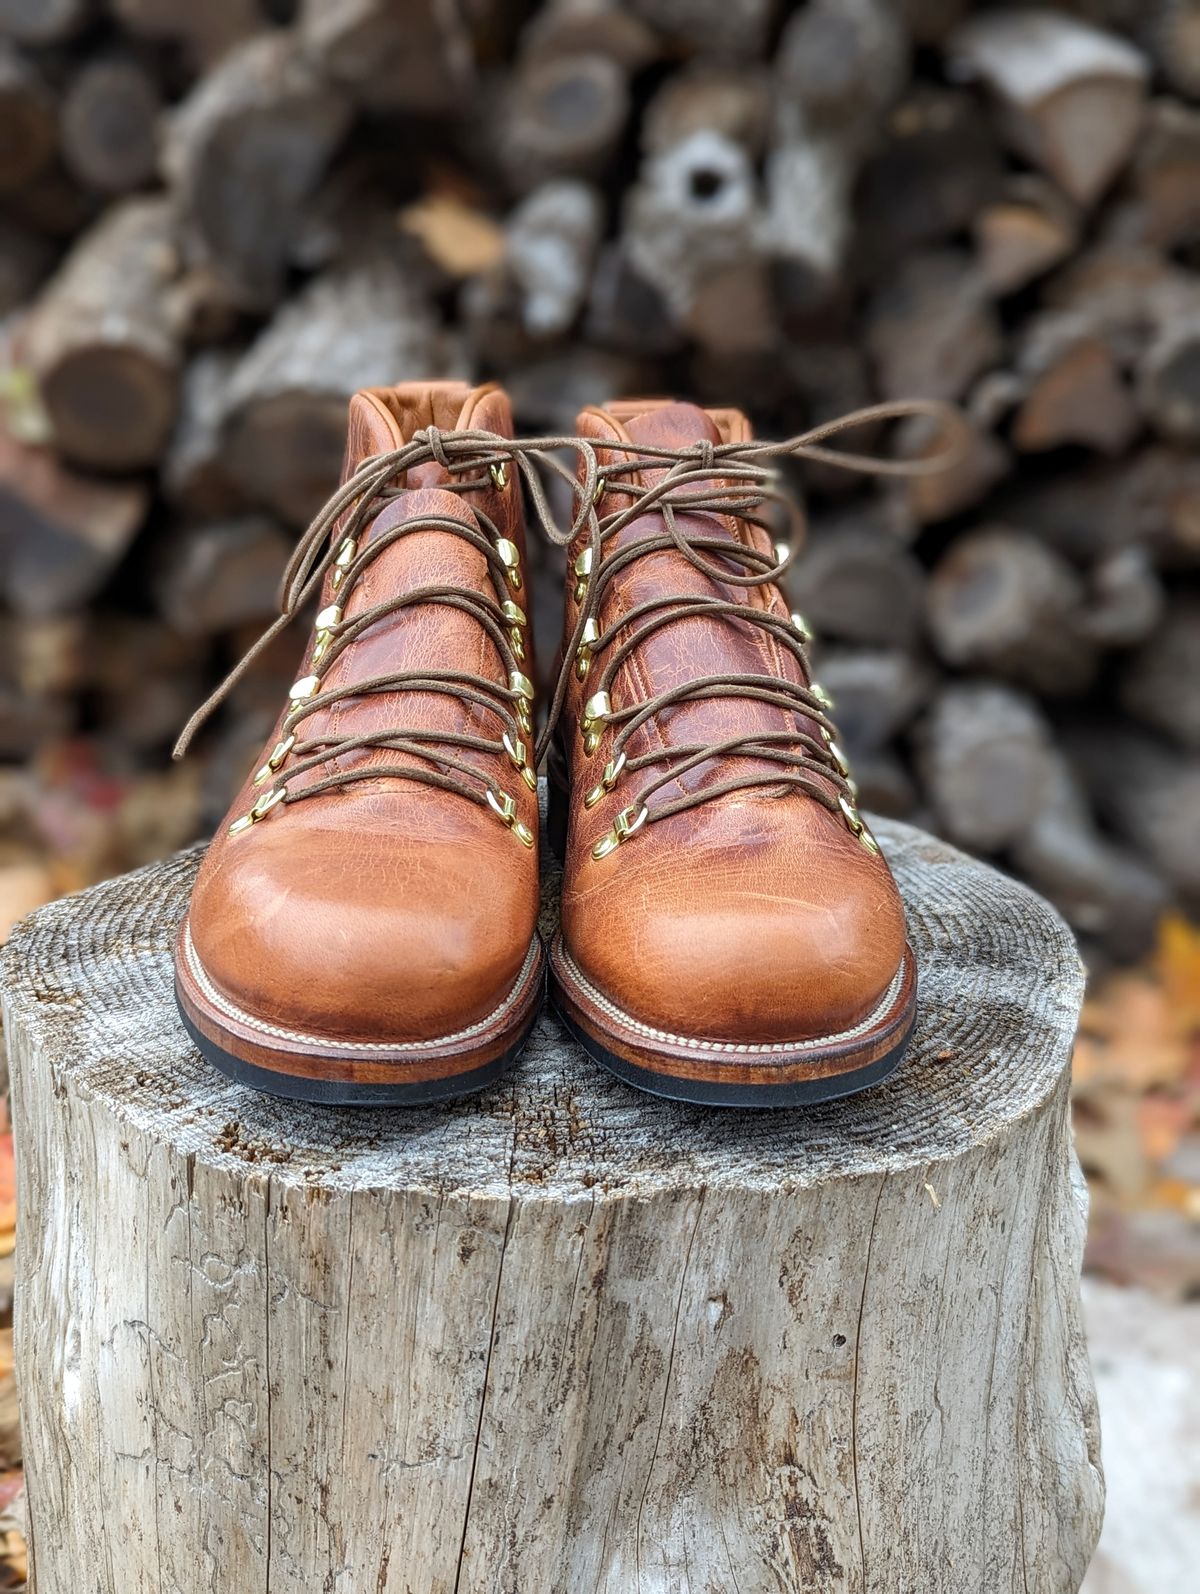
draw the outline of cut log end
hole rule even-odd
[[[55,445],[66,457],[83,466],[103,471],[133,470],[161,457],[171,433],[176,410],[176,368],[137,348],[77,347],[49,371],[42,382],[42,398],[53,417]]]
[[[189,1044],[172,1007],[170,945],[199,860],[197,851],[36,914],[4,951],[5,1026],[13,1056],[24,1233],[18,1347],[35,1574],[40,1589],[69,1588],[90,1558],[127,1589],[186,1586],[200,1556],[227,1594],[261,1591],[285,1544],[311,1580],[386,1587],[389,1548],[412,1588],[493,1588],[498,1544],[512,1589],[730,1587],[752,1594],[856,1578],[865,1554],[881,1585],[932,1594],[1078,1587],[1098,1533],[1101,1502],[1095,1412],[1077,1301],[1084,1218],[1073,1171],[1065,1085],[1083,973],[1062,922],[1028,891],[911,829],[879,824],[905,896],[922,985],[916,1035],[900,1071],[875,1091],[805,1112],[712,1112],[637,1095],[587,1061],[547,1013],[511,1078],[464,1103],[398,1114],[296,1107],[255,1095],[218,1077]],[[44,1255],[79,1258],[68,1299]],[[191,1469],[220,1486],[197,1491]]]

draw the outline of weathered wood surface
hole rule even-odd
[[[878,824],[906,898],[923,981],[916,1040],[895,1080],[861,1097],[815,1110],[758,1114],[687,1108],[633,1093],[589,1063],[547,1014],[511,1079],[464,1104],[411,1112],[353,1112],[282,1105],[224,1082],[189,1045],[172,1008],[169,946],[199,859],[197,850],[40,911],[14,934],[4,955],[5,1018],[14,1074],[21,1210],[17,1335],[36,1594],[376,1590],[384,1594],[832,1594],[1076,1594],[1099,1529],[1102,1494],[1093,1388],[1078,1313],[1084,1201],[1068,1129],[1066,1076],[1083,975],[1070,937],[1054,913],[1022,887],[911,828]]]

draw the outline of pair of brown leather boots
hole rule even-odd
[[[201,1052],[232,1077],[279,1095],[326,1103],[418,1103],[461,1094],[490,1082],[517,1058],[542,1002],[547,955],[554,1005],[586,1050],[626,1081],[657,1094],[710,1104],[785,1105],[833,1098],[883,1079],[897,1064],[914,1018],[917,976],[894,880],[861,814],[825,696],[810,674],[805,628],[776,585],[785,560],[772,519],[783,500],[768,462],[786,449],[819,457],[826,428],[786,445],[755,444],[742,414],[658,400],[584,410],[574,439],[516,440],[503,390],[444,383],[362,391],[352,400],[344,484],[299,543],[285,580],[283,612],[260,648],[318,593],[315,627],[276,729],[204,859],[177,945],[177,1003]],[[568,554],[564,644],[546,730],[535,748],[535,690],[527,609],[525,503]],[[562,923],[547,950],[539,939],[539,759],[546,755],[551,835],[562,840]],[[568,481],[574,505],[556,525],[544,485]]]

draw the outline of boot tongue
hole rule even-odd
[[[388,452],[403,445],[404,439],[399,422],[369,390],[361,390],[352,397],[349,405],[347,443],[341,479],[343,483],[371,456]]]
[[[624,427],[633,442],[670,448],[685,448],[701,441],[721,442],[720,434],[713,420],[705,411],[690,403],[678,402],[650,410],[626,422]]]
[[[637,671],[625,665],[619,674],[618,701],[643,695],[638,678],[647,680],[652,693],[681,686],[700,675],[712,673],[760,674],[769,680],[785,668],[778,649],[761,629],[693,616],[647,637],[638,650]],[[733,734],[776,731],[794,724],[794,717],[775,707],[749,699],[719,698],[685,702],[634,734],[629,747],[634,754],[653,751],[657,743],[717,742]],[[717,597],[760,606],[745,590],[708,578],[672,549],[643,556],[629,569],[622,582],[626,609],[671,594],[681,597]],[[682,450],[703,441],[721,443],[721,435],[711,416],[692,403],[678,402],[631,415],[624,410],[617,416],[631,443]],[[760,769],[773,772],[778,766],[744,755],[701,765],[679,777],[676,788],[690,793],[722,780],[734,770]],[[738,537],[725,516],[711,512],[679,513],[678,522],[688,534],[737,541]],[[614,537],[613,547],[653,534],[662,517],[652,509]],[[648,487],[672,463],[649,461],[640,474]]]

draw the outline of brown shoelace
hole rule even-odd
[[[669,765],[619,818],[612,844],[646,823],[743,787],[790,784],[856,822],[848,775],[820,689],[773,676],[714,674],[617,710],[607,692],[621,664],[656,628],[693,615],[720,615],[764,626],[796,657],[807,680],[806,636],[784,617],[731,600],[676,595],[640,605],[602,634],[596,621],[604,593],[616,574],[642,555],[673,547],[714,582],[747,588],[775,583],[791,556],[775,559],[725,537],[689,535],[678,525],[677,512],[731,515],[765,526],[761,511],[770,501],[788,502],[769,461],[787,455],[877,474],[912,476],[945,469],[957,455],[959,443],[932,459],[900,461],[824,448],[827,438],[862,424],[924,414],[957,421],[957,411],[938,402],[915,401],[873,405],[782,443],[698,444],[682,449],[602,444],[627,458],[601,468],[593,441],[571,436],[513,440],[486,431],[423,429],[400,448],[371,457],[336,491],[299,540],[283,576],[279,616],[189,720],[174,749],[182,757],[196,732],[334,571],[338,602],[319,613],[310,673],[294,683],[279,740],[256,778],[266,789],[233,830],[248,827],[273,809],[364,779],[396,778],[417,781],[492,808],[527,846],[534,839],[516,819],[514,799],[450,748],[507,758],[530,785],[556,731],[572,670],[608,651],[623,628],[638,626],[608,657],[589,705],[592,728],[603,720],[620,727],[611,760],[594,798],[624,773],[666,760]],[[394,484],[409,468],[437,462],[453,477],[442,489],[461,493],[508,486],[511,466],[524,484],[528,505],[548,541],[566,548],[587,528],[588,546],[576,561],[580,612],[531,765],[524,738],[532,736],[532,686],[522,672],[524,613],[511,596],[523,583],[516,549],[482,510],[472,505],[474,524],[435,514],[411,519],[358,547],[362,529],[400,489]],[[321,690],[328,667],[372,625],[407,608],[432,603],[448,604],[478,619],[497,649],[508,685],[469,672],[409,670]],[[430,529],[462,536],[488,559],[496,597],[462,585],[427,586],[398,594],[345,621],[345,598],[374,559],[397,539]],[[445,692],[494,714],[500,733],[496,738],[398,725],[365,735],[317,740],[298,734],[306,719],[344,698],[403,692]],[[710,696],[758,698],[817,723],[820,740],[798,727],[628,757],[623,749],[639,726],[679,701]],[[778,771],[747,771],[650,809],[646,799],[690,769],[710,759],[746,754],[778,764]],[[558,528],[543,487],[543,470],[572,484],[578,507],[570,528]],[[607,551],[616,533],[651,509],[662,516],[665,531]],[[388,748],[414,763],[336,767],[343,756],[367,748]],[[626,497],[626,507],[600,518],[595,506],[606,493]],[[297,789],[290,781],[325,764],[332,772]],[[648,467],[665,472],[650,488],[631,480]],[[576,470],[556,457],[565,450],[575,454]],[[338,539],[330,534],[345,515]]]
[[[605,772],[583,799],[590,808],[630,773],[661,766],[592,851],[601,858],[644,825],[676,815],[733,791],[767,787],[779,795],[794,787],[840,816],[870,850],[877,849],[857,810],[857,793],[829,711],[830,700],[813,679],[806,648],[811,638],[800,616],[775,613],[736,599],[669,593],[626,610],[602,631],[598,620],[607,590],[621,573],[647,555],[675,550],[703,575],[723,587],[768,588],[781,578],[791,558],[790,548],[777,548],[773,556],[727,536],[684,531],[679,515],[734,516],[772,533],[763,511],[772,502],[792,507],[770,462],[786,455],[878,475],[911,476],[944,469],[959,455],[961,419],[952,407],[932,401],[904,401],[867,407],[784,442],[715,443],[704,441],[682,448],[601,443],[604,451],[621,457],[591,473],[585,469],[577,491],[585,509],[612,495],[626,501],[604,517],[591,512],[589,542],[576,561],[578,612],[538,754],[544,753],[561,715],[572,669],[585,678],[603,655],[605,661],[583,710],[581,733],[590,752],[598,742],[601,723],[617,728]],[[659,629],[695,617],[757,626],[797,661],[799,680],[776,674],[712,672],[627,705],[614,706],[610,692],[622,666]],[[659,746],[633,756],[627,750],[637,732],[664,711],[691,701],[716,698],[752,699],[775,706],[787,716],[780,731],[753,730],[715,742]],[[914,416],[932,416],[951,423],[953,443],[941,456],[909,462],[824,448],[827,439],[856,426]],[[738,759],[771,764],[773,769],[743,767],[716,781],[653,804],[654,795],[708,761]],[[663,528],[612,547],[619,533],[652,510]],[[661,474],[648,486],[640,479],[648,469]]]
[[[361,780],[391,778],[416,781],[491,808],[525,845],[533,846],[534,835],[517,817],[515,799],[475,764],[455,754],[469,750],[507,760],[530,787],[537,786],[528,750],[533,734],[533,686],[522,670],[526,615],[512,595],[523,586],[518,551],[481,507],[472,506],[472,522],[431,513],[389,527],[360,546],[362,531],[388,501],[400,495],[395,479],[415,466],[436,461],[453,476],[441,489],[462,494],[507,485],[513,463],[524,472],[531,497],[544,524],[551,520],[538,475],[526,465],[532,447],[484,431],[442,433],[431,426],[402,448],[369,458],[333,496],[299,539],[282,580],[279,616],[190,719],[175,745],[175,757],[182,757],[199,728],[309,600],[322,591],[331,569],[337,601],[319,612],[309,672],[293,684],[279,739],[255,779],[263,794],[230,829],[235,833],[262,819],[278,804],[291,804]],[[501,658],[507,684],[468,671],[415,669],[378,675],[323,690],[322,682],[331,665],[371,627],[404,609],[440,603],[472,616],[484,628]],[[347,620],[346,599],[372,562],[402,537],[432,529],[460,536],[488,560],[495,595],[455,584],[425,586],[394,594]],[[302,735],[306,720],[341,701],[369,694],[442,693],[470,703],[497,724],[496,737],[395,724],[365,735],[313,738]],[[343,757],[366,749],[387,749],[413,762],[341,764]],[[297,787],[295,778],[323,767],[330,772]],[[337,539],[330,536],[345,516]]]

